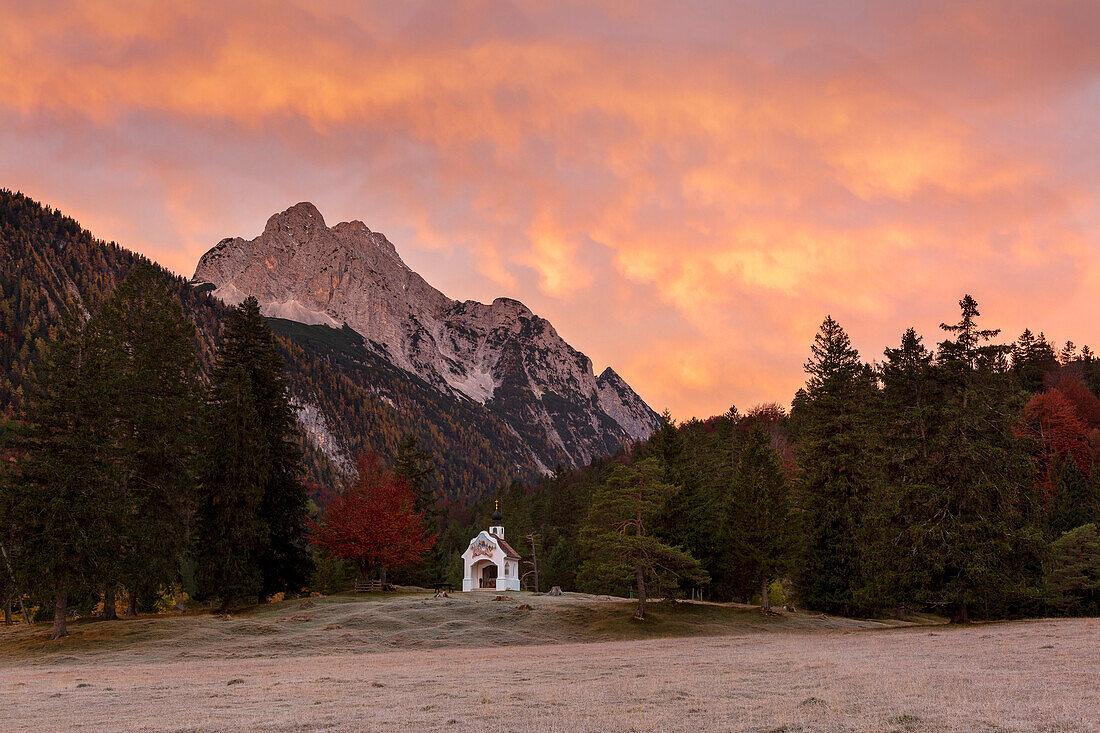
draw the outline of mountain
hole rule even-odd
[[[522,442],[504,422],[490,414],[482,405],[447,397],[365,347],[363,338],[352,331],[270,318],[299,412],[307,479],[327,490],[339,487],[352,470],[351,459],[360,452],[374,452],[391,462],[403,437],[418,435],[420,447],[436,457],[431,483],[451,499],[477,498],[514,480],[530,481],[541,471]],[[135,265],[149,260],[112,242],[97,239],[74,220],[19,193],[0,189],[0,432],[6,419],[18,415],[23,396],[59,324],[67,317],[82,318],[99,307]],[[228,309],[224,303],[162,268],[187,315],[195,324],[200,364],[205,374],[212,365],[215,346]]]
[[[357,220],[327,227],[320,212],[311,203],[300,203],[270,218],[262,234],[253,239],[225,238],[199,259],[192,283],[231,305],[255,295],[265,315],[327,330],[349,329],[363,338],[354,358],[361,363],[376,356],[444,397],[500,421],[520,442],[532,462],[544,472],[558,464],[580,466],[651,434],[658,425],[658,415],[610,368],[596,378],[589,358],[566,343],[547,320],[539,317],[518,301],[501,297],[489,304],[450,299],[409,268],[386,237]]]

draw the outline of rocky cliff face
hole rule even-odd
[[[658,417],[611,368],[596,378],[589,359],[562,340],[551,324],[514,299],[499,298],[490,304],[449,299],[405,265],[388,239],[356,220],[329,228],[314,205],[301,203],[270,218],[262,235],[252,240],[224,239],[199,260],[193,283],[214,285],[214,294],[232,305],[255,295],[265,315],[337,328],[346,323],[392,364],[420,378],[439,391],[480,404],[503,420],[525,442],[537,464],[548,470],[558,463],[580,465],[630,442],[648,437],[658,425]]]

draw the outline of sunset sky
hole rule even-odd
[[[876,359],[912,324],[934,345],[966,291],[978,298],[986,324],[1014,337],[1025,327],[1100,348],[1100,1],[1055,1],[678,2],[317,2],[20,2],[0,0],[0,184],[62,209],[91,230],[189,276],[201,254],[224,236],[256,237],[270,215],[304,199],[316,203],[330,225],[355,218],[386,234],[409,265],[454,299],[521,299],[601,368],[611,364],[656,410],[701,417],[766,401],[791,402],[815,331],[827,313],[841,321],[866,359]]]

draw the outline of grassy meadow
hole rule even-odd
[[[908,623],[851,620],[797,612],[768,617],[749,606],[658,602],[645,623],[631,622],[629,600],[571,594],[564,597],[479,593],[436,599],[431,594],[403,593],[380,596],[339,596],[279,602],[222,617],[197,613],[72,623],[70,638],[46,643],[44,627],[0,629],[0,716],[3,730],[70,729],[196,731],[237,730],[302,731],[310,730],[571,731],[645,730],[846,731],[1096,731],[1100,714],[1100,619],[1065,619],[950,626],[922,617]]]

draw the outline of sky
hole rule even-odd
[[[701,2],[528,0],[217,2],[0,1],[0,184],[61,209],[103,239],[115,240],[188,277],[202,253],[226,236],[257,237],[269,216],[302,200],[315,202],[329,224],[356,219],[387,235],[408,265],[453,299],[519,298],[602,369],[610,364],[654,407],[686,420],[771,401],[787,405],[800,385],[812,338],[827,313],[841,322],[866,360],[877,360],[912,325],[934,346],[965,292],[979,300],[985,326],[1002,328],[1008,341],[1026,327],[1100,349],[1100,1],[932,0]]]

